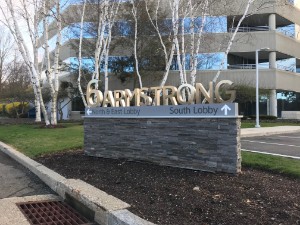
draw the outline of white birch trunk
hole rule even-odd
[[[116,17],[118,13],[120,2],[121,1],[117,1],[117,2],[110,3],[109,2],[110,6],[108,9],[109,13],[107,14],[108,16],[107,20],[108,28],[108,36],[106,40],[105,49],[105,87],[105,91],[108,91],[109,82],[108,73],[108,63],[110,50],[110,46],[112,38],[112,29],[114,25]]]
[[[137,10],[137,6],[135,4],[135,0],[131,0],[132,8],[132,12],[134,19],[135,23],[134,40],[134,50],[135,64],[136,72],[139,80],[139,84],[140,88],[143,88],[141,75],[139,71],[139,63],[137,53],[137,42],[138,36],[137,38],[138,31],[138,27]]]
[[[38,39],[38,14],[35,14],[33,20],[33,31],[29,29],[29,33],[32,44],[33,49],[34,65],[37,71],[38,71],[38,45],[37,47]],[[40,122],[42,121],[41,116],[41,106],[36,94],[35,95],[35,109],[36,115],[35,122]],[[27,25],[28,28],[31,27],[30,24],[30,14],[28,11],[28,6],[25,0],[22,0],[23,7],[25,14],[25,18]],[[38,77],[39,83],[41,79],[40,73],[37,74],[39,75]],[[37,8],[37,4],[35,3],[34,2],[34,6],[35,10]]]
[[[213,80],[213,81],[215,84],[220,75],[221,71],[224,67],[224,64],[230,50],[236,35],[238,31],[241,24],[247,15],[250,7],[251,5],[255,0],[248,0],[248,2],[244,12],[243,15],[239,21],[237,26],[228,43],[227,49],[226,49],[224,58],[223,58],[221,62],[220,67],[216,75]]]
[[[185,41],[185,30],[184,28],[185,18],[182,18],[181,25],[181,53],[180,53],[182,56],[182,62],[181,60],[182,66],[182,70],[184,83],[187,83],[186,66],[185,63],[186,65],[186,58]]]
[[[227,57],[232,45],[236,35],[243,20],[244,20],[248,13],[249,9],[251,5],[255,0],[248,0],[248,2],[244,12],[243,15],[239,21],[237,26],[228,43],[227,50],[226,48],[225,54],[221,62],[219,70],[218,70],[216,75],[213,80],[213,84],[214,86],[216,82],[220,75],[221,71],[222,69],[223,71],[225,61]],[[202,103],[204,103],[208,100],[204,99]]]
[[[104,60],[104,89],[108,91],[108,65],[110,46],[111,41],[112,37],[112,28],[119,10],[120,0],[113,1],[105,0],[98,4],[100,4],[99,8],[101,9],[101,13],[99,13],[98,36],[96,44],[95,53],[95,70],[93,74],[93,79],[100,80],[100,63]],[[96,90],[98,87],[96,84]]]
[[[192,18],[192,24],[191,26],[193,34],[193,39],[191,47],[191,50],[192,54],[190,60],[192,60],[191,73],[190,78],[191,76],[191,80],[190,82],[192,86],[195,86],[197,69],[198,63],[198,56],[201,43],[202,36],[206,22],[206,15],[208,11],[208,8],[209,4],[208,0],[205,0],[203,9],[201,24],[198,36],[197,37],[197,42],[195,47],[195,35],[194,31],[195,27],[195,23],[194,19],[195,19],[193,10],[191,9],[195,8],[191,5],[190,7],[191,11],[189,12],[193,15]],[[191,4],[191,0],[190,0],[190,4]]]
[[[147,14],[149,19],[157,34],[160,41],[161,45],[163,49],[165,61],[165,69],[163,75],[163,77],[161,81],[160,86],[161,87],[165,86],[166,81],[167,81],[171,65],[173,60],[175,49],[175,42],[174,38],[170,37],[172,40],[171,50],[168,52],[167,48],[163,40],[162,35],[159,28],[158,23],[158,13],[160,6],[160,0],[157,0],[157,3],[156,8],[154,12],[154,19],[151,17],[147,2],[145,2]]]
[[[2,7],[1,8],[1,12],[2,10],[4,16],[7,23],[7,26],[14,37],[18,46],[18,48],[22,56],[22,57],[30,72],[31,83],[32,83],[34,91],[35,96],[37,100],[40,104],[43,112],[46,125],[50,125],[46,111],[41,92],[40,83],[39,77],[33,61],[30,54],[27,46],[24,41],[24,39],[20,30],[16,17],[13,5],[11,0],[5,0],[6,5],[9,11],[12,21],[10,24],[10,20],[6,15]]]
[[[182,13],[181,23],[180,21],[179,14],[180,0],[173,0],[172,4],[171,2],[170,4],[172,12],[173,33],[174,37],[175,44],[177,56],[177,62],[179,71],[180,83],[183,84],[187,83],[185,66],[186,58],[185,60],[186,55],[185,46],[185,39],[184,24],[186,12],[182,12],[181,15]],[[189,96],[189,89],[182,89],[182,97],[183,99],[187,99],[187,93]],[[179,23],[181,26],[181,36],[179,33]],[[181,38],[180,43],[179,41],[179,37]]]
[[[102,50],[103,43],[105,32],[105,26],[106,26],[104,17],[105,18],[106,17],[105,12],[106,14],[106,9],[105,11],[103,6],[102,13],[99,14],[99,15],[98,34],[95,51],[95,70],[93,75],[93,79],[95,79],[99,80],[100,78],[100,74],[99,74],[101,59],[100,55]],[[105,4],[105,3],[106,2],[102,3]]]
[[[169,73],[171,65],[173,60],[175,49],[175,42],[173,41],[171,49],[169,58],[166,64],[165,69],[163,76],[163,78],[160,84],[160,88],[161,87],[165,86],[165,84],[167,80]]]
[[[104,62],[105,63],[104,68],[104,91],[108,91],[109,82],[108,73],[108,69],[109,57],[109,53],[110,43],[111,37],[108,39],[110,39],[106,44],[106,48],[104,53],[105,57]]]
[[[56,17],[57,21],[56,24],[57,36],[55,52],[54,61],[54,91],[52,99],[51,110],[51,124],[53,125],[57,125],[57,99],[59,88],[59,72],[60,74],[59,67],[59,59],[61,43],[61,32],[62,26],[61,21],[60,4],[60,0],[57,0],[56,3]]]
[[[81,18],[80,31],[79,48],[79,54],[78,58],[79,62],[79,67],[77,83],[79,91],[80,94],[85,107],[87,107],[87,102],[82,90],[81,83],[82,71],[82,48],[83,34],[83,30],[84,20],[86,4],[86,0],[84,0],[82,14]]]
[[[174,0],[172,1],[174,2],[170,3],[172,12],[172,23],[173,33],[175,44],[177,56],[177,62],[179,69],[180,81],[181,85],[185,83],[184,79],[183,70],[181,59],[181,54],[179,42],[178,38],[179,28],[179,0]]]
[[[48,83],[50,87],[51,99],[51,124],[55,126],[54,122],[53,113],[53,102],[55,93],[55,89],[54,87],[52,73],[51,68],[51,64],[49,46],[48,42],[49,40],[49,32],[48,25],[49,27],[48,20],[48,19],[46,15],[48,14],[47,5],[46,7],[47,2],[45,0],[43,3],[43,15],[44,13],[43,21],[44,33],[43,31],[44,39],[44,47],[45,51],[44,55],[46,63],[46,68],[45,73]]]

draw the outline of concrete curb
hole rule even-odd
[[[273,127],[259,128],[247,128],[241,129],[241,136],[242,138],[249,137],[266,136],[271,135],[282,134],[286,134],[296,132],[300,132],[300,128],[295,126],[296,127],[286,126],[280,126],[275,128],[277,129],[275,131]],[[281,129],[283,130],[280,130]]]
[[[64,200],[69,196],[90,210],[94,213],[94,221],[102,225],[155,225],[155,224],[147,221],[133,214],[127,210],[130,206],[130,205],[102,191],[83,181],[76,179],[68,179],[53,171],[48,168],[24,155],[5,143],[0,142],[0,150],[27,168],[36,175]]]

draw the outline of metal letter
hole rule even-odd
[[[103,101],[103,95],[101,91],[93,88],[92,87],[93,84],[98,85],[98,80],[94,79],[89,82],[87,87],[86,96],[88,107],[97,107],[101,106],[101,105]]]
[[[196,91],[195,87],[191,86],[193,85],[187,84],[183,84],[180,86],[179,87],[177,91],[177,100],[179,104],[194,104],[195,95]],[[188,97],[187,101],[183,99],[182,92],[182,91],[186,91],[186,89],[190,89],[188,91]]]
[[[127,107],[130,107],[131,106],[130,102],[131,104],[131,101],[135,95],[135,104],[133,105],[137,105],[137,102],[139,105],[140,93],[140,89],[136,88],[135,90],[134,88],[134,93],[130,92],[132,91],[128,89],[125,89],[125,102]]]
[[[162,88],[160,87],[152,87],[148,90],[154,90],[154,102],[156,106],[159,106],[160,104],[160,95]]]
[[[115,107],[115,101],[112,91],[105,91],[104,94],[103,107],[107,107],[107,104],[110,104],[111,107]]]
[[[170,100],[172,105],[178,105],[176,98],[177,88],[173,86],[164,86],[163,89],[163,105],[168,105],[169,103],[169,98]]]
[[[201,104],[202,102],[201,97],[203,93],[205,99],[211,104],[213,104],[213,82],[209,82],[209,88],[208,93],[202,84],[200,83],[196,83],[196,104]]]
[[[226,90],[225,93],[231,96],[230,97],[228,100],[224,101],[220,94],[220,90],[219,89],[225,84],[227,84],[231,86],[233,83],[232,81],[228,80],[222,80],[224,81],[220,81],[216,86],[215,90],[215,94],[217,101],[217,102],[221,103],[226,102],[233,102],[235,100],[236,96],[236,91],[234,90],[229,90],[231,91]]]
[[[140,91],[140,97],[142,98],[142,102],[140,101],[138,106],[145,105],[149,106],[150,105],[152,104],[152,98],[146,94],[145,95],[145,91],[147,92],[150,90],[147,88],[141,88]]]
[[[126,107],[126,104],[124,98],[125,100],[125,91],[121,90],[116,90],[114,91],[115,107],[120,107],[121,104],[121,107]]]

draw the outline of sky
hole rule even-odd
[[[28,48],[31,49],[32,49],[31,41],[26,28],[27,26],[25,20],[18,18],[18,24],[20,28],[23,35],[23,37]],[[3,22],[5,22],[5,17],[3,15],[2,11],[0,11],[0,18],[1,22],[0,29],[2,33],[5,32],[6,32],[10,33],[9,29],[4,25],[3,26]],[[6,8],[6,4],[4,0],[0,0],[0,6],[3,7],[4,10],[8,10]],[[16,0],[12,0],[13,4],[17,7],[18,6],[20,6],[20,1]]]

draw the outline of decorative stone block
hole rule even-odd
[[[216,172],[239,173],[241,168],[240,122],[239,118],[170,118],[158,118],[152,119],[138,118],[124,118],[120,119],[110,118],[84,118],[84,149],[86,154],[92,156],[108,158],[123,158],[131,160],[141,160],[169,166]]]

